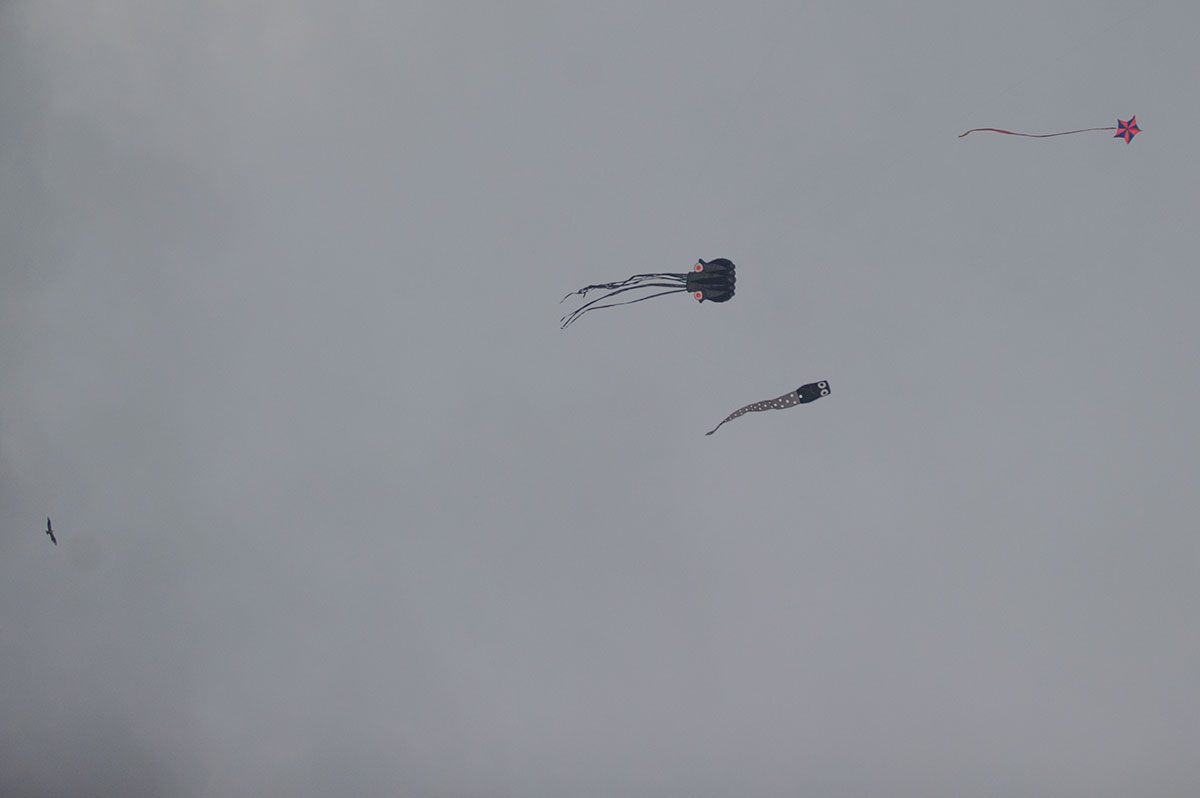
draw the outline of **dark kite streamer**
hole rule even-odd
[[[794,391],[774,399],[757,402],[743,407],[730,414],[712,430],[705,434],[710,436],[725,423],[747,413],[773,409],[780,409],[811,402],[830,394],[830,389],[828,381],[821,381],[804,385]]]

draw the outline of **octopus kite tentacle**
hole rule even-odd
[[[648,273],[634,275],[624,280],[606,283],[590,285],[567,294],[560,300],[560,304],[568,298],[575,295],[586,296],[587,292],[594,290],[614,290],[629,287],[640,287],[647,284],[652,280],[670,280],[684,285],[686,275],[671,273]]]
[[[672,287],[667,283],[645,283],[616,290],[594,299],[588,302],[560,319],[562,329],[568,326],[589,311],[622,305],[632,304],[668,294],[688,292],[685,286]],[[671,287],[669,290],[630,300],[605,304],[596,304],[623,292],[646,287]]]

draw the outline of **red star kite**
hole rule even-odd
[[[994,128],[978,128],[966,131],[958,137],[964,137],[973,132],[993,132],[1008,135],[1036,138],[1045,138],[1094,131],[1116,130],[1115,138],[1122,138],[1129,144],[1137,133],[1141,132],[1136,121],[1136,115],[1126,121],[1118,120],[1118,125],[1114,127],[1100,127],[1045,134],[1029,134]]]
[[[1136,122],[1136,116],[1132,116],[1130,120],[1126,121],[1118,120],[1117,132],[1113,138],[1124,138],[1126,143],[1130,143],[1133,138],[1140,130]]]

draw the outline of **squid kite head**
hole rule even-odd
[[[814,383],[806,384],[797,389],[798,403],[806,403],[814,401],[819,398],[829,395],[830,391],[829,383],[826,380]]]

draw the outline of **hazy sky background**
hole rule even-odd
[[[1197,356],[1200,6],[1190,0],[957,2],[321,3],[315,2],[0,2],[0,792],[7,796],[911,796],[1193,796],[1200,792],[1200,434]],[[559,297],[583,285],[722,257],[738,263],[738,296],[721,306],[678,296],[592,314],[561,332]],[[745,416],[704,437],[730,410],[821,378],[834,392],[814,405]],[[1135,113],[1144,131],[1130,146],[1103,133],[1039,140],[960,132],[979,125],[1038,132],[1110,125]],[[42,534],[45,515],[54,517],[59,547]]]

